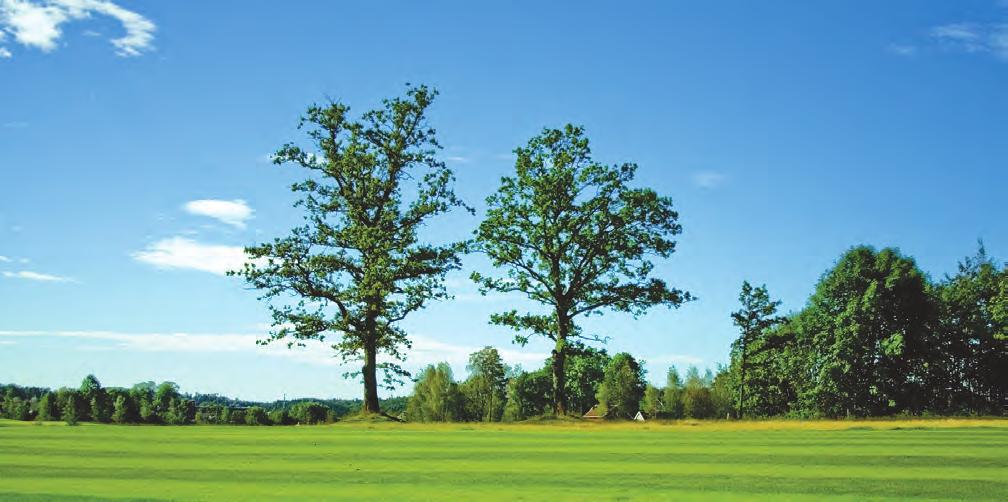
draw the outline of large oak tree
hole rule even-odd
[[[499,191],[487,198],[487,215],[476,232],[476,245],[504,275],[472,274],[482,291],[517,292],[546,307],[548,312],[520,312],[513,310],[492,315],[491,322],[518,330],[515,341],[523,345],[535,334],[553,341],[552,362],[554,412],[566,414],[564,366],[572,339],[600,339],[583,333],[574,320],[606,311],[628,312],[636,316],[656,305],[677,306],[691,298],[689,294],[669,286],[664,280],[653,276],[653,257],[667,258],[676,249],[673,237],[682,231],[670,198],[658,195],[653,189],[631,187],[637,166],[632,163],[607,166],[592,159],[588,140],[580,127],[568,125],[562,129],[547,129],[516,150],[515,175],[502,178]]]
[[[331,346],[344,361],[363,360],[360,373],[364,383],[364,412],[378,413],[379,409],[377,371],[384,370],[385,385],[391,385],[407,374],[395,361],[401,361],[411,342],[397,323],[432,300],[447,297],[443,284],[445,273],[459,267],[463,243],[430,244],[421,239],[420,230],[431,218],[462,204],[453,191],[454,173],[435,155],[440,148],[426,114],[437,92],[423,86],[409,86],[404,96],[382,101],[382,106],[352,119],[349,107],[340,103],[309,107],[298,128],[306,128],[312,150],[289,143],[274,154],[274,164],[288,164],[307,170],[309,177],[291,187],[301,198],[295,205],[304,210],[305,224],[294,228],[288,236],[245,249],[251,259],[239,273],[252,287],[263,291],[273,316],[273,331],[261,344],[284,340],[291,345],[303,345],[304,340],[336,340]],[[387,360],[378,362],[379,353],[386,354]]]

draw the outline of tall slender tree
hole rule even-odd
[[[744,415],[747,366],[750,348],[757,338],[767,330],[781,323],[786,321],[786,317],[777,315],[777,310],[781,303],[779,300],[772,300],[765,285],[754,288],[748,281],[744,280],[739,297],[741,308],[731,314],[733,322],[740,330],[740,337],[733,343],[732,347],[739,364],[738,387],[737,391],[738,397],[736,412],[740,418]]]
[[[431,300],[448,297],[443,285],[445,273],[460,266],[458,255],[465,243],[436,245],[423,242],[420,230],[431,218],[458,206],[465,207],[453,191],[454,174],[436,155],[440,148],[434,129],[428,124],[427,111],[437,93],[425,86],[408,86],[405,96],[383,100],[382,106],[352,119],[349,107],[339,102],[309,107],[298,128],[306,128],[313,147],[307,150],[290,142],[273,155],[274,164],[290,164],[309,171],[309,177],[291,187],[301,197],[296,205],[305,211],[305,225],[294,228],[289,236],[245,249],[250,260],[239,273],[251,286],[264,292],[260,299],[269,301],[274,328],[262,344],[284,340],[290,346],[303,344],[305,340],[337,339],[331,346],[344,361],[362,361],[361,370],[345,376],[362,375],[364,386],[363,412],[379,413],[377,370],[383,370],[386,387],[398,382],[408,374],[398,365],[410,343],[406,333],[396,324]],[[389,361],[378,362],[379,352],[389,356]]]
[[[592,159],[588,141],[582,129],[569,124],[562,129],[547,129],[516,150],[515,175],[502,178],[499,191],[487,198],[487,215],[476,232],[477,249],[488,255],[493,266],[504,269],[504,276],[472,275],[483,291],[520,293],[548,308],[547,312],[520,312],[513,310],[492,315],[490,322],[517,330],[514,342],[525,345],[533,335],[551,339],[554,413],[566,414],[564,366],[572,339],[602,340],[582,332],[574,321],[580,316],[598,315],[605,311],[628,312],[636,317],[657,304],[675,308],[692,297],[654,276],[652,257],[668,258],[675,250],[674,236],[682,231],[671,200],[650,189],[629,187],[638,166],[632,163],[608,166]]]

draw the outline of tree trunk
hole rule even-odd
[[[746,344],[744,339],[743,341],[741,351],[742,352],[741,357],[738,404],[736,412],[739,419],[743,418],[743,407],[745,391],[746,363]]]
[[[362,370],[364,383],[364,394],[363,413],[380,413],[380,408],[377,390],[376,365],[376,349],[375,336],[373,333],[368,335],[364,345],[364,365]]]
[[[569,320],[566,314],[558,311],[558,329],[556,345],[553,351],[553,361],[552,365],[553,381],[554,411],[557,416],[566,416],[565,368],[566,348],[567,350],[566,338],[569,332]]]

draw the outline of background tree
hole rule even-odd
[[[500,421],[506,401],[506,378],[507,368],[496,349],[492,347],[486,347],[470,355],[469,362],[467,368],[470,374],[466,381],[460,386],[460,390],[465,399],[466,413],[468,419],[479,421]]]
[[[937,340],[940,360],[935,362],[936,386],[934,407],[951,412],[998,413],[1002,411],[1008,392],[1008,341],[998,335],[1008,329],[1008,318],[999,315],[999,310],[1008,296],[1008,266],[1000,270],[998,264],[987,255],[981,242],[977,254],[960,262],[956,274],[945,278],[935,289],[939,311],[938,327],[941,336]]]
[[[648,418],[657,418],[664,408],[662,400],[662,390],[650,384],[646,384],[642,399],[640,405],[640,409]]]
[[[46,392],[39,401],[38,405],[37,420],[42,421],[49,421],[58,420],[60,417],[58,406],[56,402],[55,395],[51,392]]]
[[[453,380],[452,370],[447,363],[440,363],[436,365],[430,365],[420,372],[416,381],[413,395],[408,402],[405,415],[407,420],[421,422],[444,422],[456,420],[460,416],[461,406],[461,396],[459,392],[457,383]]]
[[[129,419],[128,417],[127,398],[125,395],[120,395],[116,397],[113,406],[113,412],[111,418],[113,422],[120,424],[128,423]]]
[[[437,92],[421,86],[408,88],[405,97],[384,100],[381,108],[365,112],[359,119],[351,119],[348,106],[338,103],[310,107],[298,127],[307,127],[315,152],[288,143],[273,156],[276,164],[292,164],[310,171],[310,177],[291,188],[302,197],[296,205],[305,210],[306,224],[293,229],[290,236],[245,249],[250,260],[239,274],[253,287],[264,292],[261,299],[270,301],[274,330],[261,344],[287,339],[289,346],[303,344],[304,339],[326,340],[328,336],[339,337],[332,347],[344,361],[363,360],[361,372],[364,385],[363,412],[379,413],[377,370],[383,370],[388,387],[407,373],[394,362],[377,363],[380,352],[400,361],[410,341],[397,323],[432,300],[447,297],[442,283],[446,273],[461,266],[457,255],[465,246],[461,243],[438,246],[420,242],[419,230],[430,218],[462,204],[452,190],[453,174],[435,155],[440,146],[425,114]]]
[[[682,396],[682,401],[683,415],[688,418],[699,419],[710,418],[714,416],[715,408],[709,382],[702,376],[696,367],[690,367],[687,371]]]
[[[738,360],[737,407],[737,412],[740,419],[745,413],[744,402],[745,398],[748,357],[750,348],[757,338],[767,330],[785,321],[785,317],[777,315],[777,310],[782,302],[771,299],[765,285],[753,288],[748,281],[744,281],[739,295],[740,309],[731,314],[733,324],[739,328],[740,337],[732,343],[732,360]]]
[[[519,370],[515,371],[508,382],[507,403],[505,407],[503,419],[507,421],[519,421],[543,415],[552,401],[552,381],[550,372],[544,368],[533,372],[527,372]]]
[[[97,378],[93,375],[89,373],[82,381],[79,389],[80,397],[85,405],[85,409],[80,414],[80,419],[85,421],[90,420],[98,421],[100,419],[94,415],[101,412],[101,405],[100,401],[104,398],[103,388]]]
[[[565,362],[571,339],[599,340],[582,332],[575,323],[576,318],[609,311],[626,312],[638,316],[654,305],[678,306],[691,296],[666,284],[663,280],[653,277],[652,256],[668,258],[676,248],[672,237],[682,232],[671,199],[646,188],[630,188],[637,166],[631,162],[609,167],[593,160],[582,128],[568,125],[563,129],[547,129],[516,150],[515,175],[502,178],[499,190],[487,198],[487,215],[476,232],[477,248],[489,257],[494,267],[505,269],[506,277],[493,277],[475,273],[471,276],[484,291],[516,292],[550,308],[548,313],[520,313],[516,310],[491,315],[491,322],[517,330],[515,342],[525,345],[533,335],[551,339],[554,413],[566,414]]]
[[[683,417],[682,395],[683,391],[683,384],[679,374],[675,366],[671,366],[668,370],[667,374],[666,385],[663,390],[663,395],[662,399],[663,405],[663,410],[669,418],[678,419]]]
[[[611,359],[604,349],[598,349],[579,343],[571,343],[568,347],[569,351],[564,368],[567,405],[566,409],[578,414],[583,414],[596,404],[596,396],[604,375],[605,368]],[[547,362],[547,372],[552,370],[552,357]]]
[[[600,406],[601,413],[609,418],[632,418],[639,410],[639,406],[644,394],[644,369],[629,353],[617,353],[606,367],[602,383],[599,387],[597,398]]]
[[[79,400],[78,396],[74,393],[68,395],[62,409],[62,419],[69,425],[77,425],[80,419],[78,410],[79,406],[78,402]]]

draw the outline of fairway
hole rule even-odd
[[[307,427],[128,426],[86,425],[72,427],[0,421],[0,498],[24,500],[77,499],[243,499],[256,498],[313,499],[328,498],[351,499],[665,499],[895,499],[1008,500],[1008,424],[1004,421],[948,422],[845,422],[718,424],[606,424],[496,425],[342,424]]]

